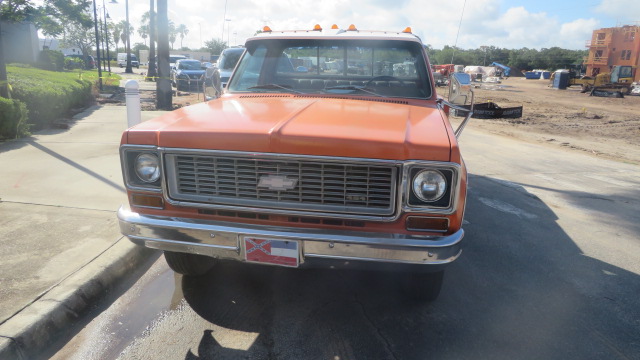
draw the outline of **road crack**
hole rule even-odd
[[[367,312],[365,307],[363,303],[359,300],[357,294],[355,294],[354,299],[356,303],[360,307],[364,317],[371,326],[375,329],[379,339],[381,339],[384,345],[385,350],[391,355],[394,360],[398,360],[399,359],[393,351],[391,344],[387,338],[383,334],[381,330],[374,322]]]

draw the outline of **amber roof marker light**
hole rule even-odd
[[[347,31],[357,31],[357,29],[355,25],[353,24],[352,24],[348,27]]]
[[[322,31],[322,27],[318,24],[316,24],[313,29],[315,31]]]
[[[331,27],[331,29],[335,30],[339,29],[338,25],[337,24],[333,24]]]
[[[264,26],[262,30],[264,32],[272,32],[271,28],[268,26]]]
[[[411,27],[407,27],[401,32],[406,33],[407,33],[411,34],[412,32],[412,31]]]

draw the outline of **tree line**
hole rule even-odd
[[[446,46],[442,49],[435,49],[429,45],[425,45],[432,64],[455,64],[488,66],[492,63],[495,62],[520,70],[545,69],[553,71],[557,69],[566,68],[573,65],[580,65],[588,54],[588,50],[573,50],[563,49],[559,47],[543,48],[539,50],[527,48],[515,49],[509,49],[492,46],[482,46],[476,49],[462,49],[450,46]]]

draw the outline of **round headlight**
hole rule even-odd
[[[145,182],[150,183],[156,182],[160,177],[159,159],[156,155],[148,153],[144,153],[137,156],[135,163],[135,172],[139,179]]]
[[[412,186],[413,192],[421,201],[428,202],[434,202],[442,198],[445,194],[447,185],[445,178],[441,172],[434,170],[422,170],[414,177]]]

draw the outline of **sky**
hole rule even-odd
[[[222,39],[232,45],[240,45],[266,24],[274,30],[311,29],[316,24],[329,29],[333,23],[345,29],[351,24],[362,30],[378,30],[401,31],[408,26],[427,44],[440,49],[446,45],[455,45],[464,49],[473,49],[482,46],[494,46],[504,48],[548,48],[556,46],[573,50],[585,49],[585,44],[591,37],[592,31],[600,28],[636,24],[640,25],[640,0],[443,0],[437,1],[415,0],[185,0],[168,0],[169,17],[176,25],[185,24],[189,30],[181,45],[199,49],[207,40]],[[142,14],[149,9],[149,0],[128,0],[130,23],[137,29]],[[103,0],[111,19],[116,22],[125,19],[125,0],[120,0],[116,3]],[[136,32],[130,43],[143,42]],[[179,36],[173,47],[180,48]],[[98,6],[102,7],[101,1],[97,0]]]

